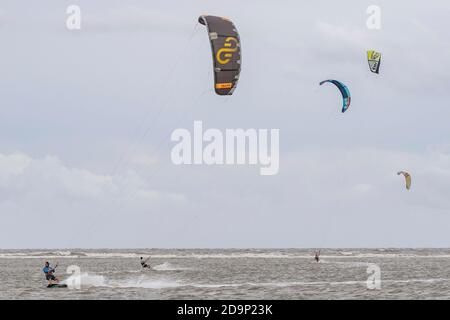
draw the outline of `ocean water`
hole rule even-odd
[[[237,250],[211,249],[174,250],[151,249],[107,250],[63,249],[59,250],[0,250],[0,299],[450,299],[450,249],[322,249],[320,263],[314,263],[312,249],[257,249]],[[41,270],[46,259],[54,264],[58,261],[57,275],[62,281],[76,286],[76,288],[46,288],[46,282]],[[139,256],[151,256],[150,263],[152,270],[140,270]],[[79,270],[79,277],[75,278],[66,272],[71,269]]]

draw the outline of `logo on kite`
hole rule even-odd
[[[221,17],[206,15],[199,16],[199,23],[206,26],[208,33],[212,51],[214,72],[214,86],[216,94],[221,95],[232,95],[237,86],[241,69],[241,48],[239,35],[235,26],[229,19]]]
[[[371,51],[367,51],[367,56],[369,67],[371,72],[378,74],[381,62],[381,53],[377,52],[373,50],[369,50]]]
[[[407,172],[403,171],[399,171],[398,173],[397,171],[397,175],[403,175],[405,179],[405,181],[406,189],[409,190],[411,186],[411,175]]]
[[[335,80],[325,80],[320,82],[320,85],[324,85],[323,84],[328,82],[334,84],[340,91],[341,92],[343,101],[342,112],[343,113],[349,108],[351,100],[351,98],[349,90],[342,82]]]
[[[238,43],[237,39],[233,37],[229,37],[227,38],[226,38],[224,43],[224,47],[218,50],[216,56],[217,62],[223,65],[224,65],[230,62],[234,52],[236,52],[238,49],[237,45]],[[232,41],[234,44],[234,49],[232,46]],[[226,59],[221,59],[224,58]]]

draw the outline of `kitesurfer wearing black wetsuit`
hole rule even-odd
[[[315,252],[315,257],[314,258],[317,263],[319,262],[320,258],[319,259],[320,255],[320,250]]]
[[[149,259],[148,257],[145,261],[142,256],[141,258],[140,256],[140,263],[142,267],[143,268],[147,268],[151,269],[151,266],[148,265],[147,262]]]

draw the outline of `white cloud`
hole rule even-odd
[[[183,199],[182,195],[167,194],[154,190],[147,185],[145,181],[132,170],[128,170],[126,174],[121,176],[113,176],[98,174],[82,168],[73,168],[65,166],[58,157],[52,156],[46,156],[42,158],[34,158],[22,153],[15,153],[11,154],[0,154],[0,188],[7,190],[13,187],[17,194],[18,199],[24,194],[33,193],[38,194],[47,193],[74,199],[94,199],[102,201],[112,201],[130,194],[134,192],[138,192],[146,198],[156,200],[168,197],[172,199]]]
[[[113,176],[99,174],[83,168],[68,167],[56,156],[47,156],[40,158],[34,158],[22,153],[12,154],[0,154],[0,213],[2,221],[0,228],[0,242],[7,247],[23,246],[25,242],[29,246],[53,246],[44,237],[42,241],[37,239],[30,241],[29,237],[34,238],[41,232],[49,229],[62,231],[59,237],[61,241],[67,245],[78,243],[86,244],[83,239],[74,239],[73,231],[83,238],[92,233],[96,229],[103,225],[105,229],[96,232],[109,234],[109,240],[114,241],[111,237],[111,232],[116,232],[118,225],[110,227],[106,224],[112,219],[127,219],[132,216],[140,226],[136,229],[145,230],[145,225],[142,214],[146,212],[150,213],[157,209],[163,212],[169,208],[175,209],[187,205],[190,201],[182,194],[159,191],[153,188],[141,177],[131,170],[124,174]],[[28,240],[24,240],[23,232],[28,233]],[[126,222],[122,226],[135,224]]]
[[[3,182],[8,180],[13,176],[22,175],[26,167],[31,163],[31,159],[24,154],[16,153],[17,154],[8,155],[0,154],[0,181]]]

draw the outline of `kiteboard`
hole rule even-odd
[[[48,284],[47,287],[48,288],[66,288],[68,287],[67,284],[61,284],[56,283],[52,284]]]

